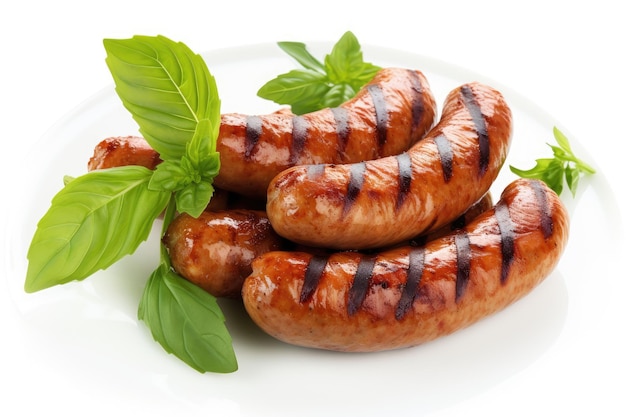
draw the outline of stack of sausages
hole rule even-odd
[[[222,167],[213,184],[219,189],[207,209],[198,219],[182,213],[171,223],[163,239],[177,273],[218,297],[241,297],[252,320],[269,335],[295,345],[340,351],[378,351],[414,346],[461,329],[501,309],[527,294],[555,268],[567,243],[569,224],[567,212],[557,195],[541,181],[518,179],[508,185],[493,205],[489,191],[505,161],[512,138],[512,114],[502,94],[478,81],[462,85],[448,93],[437,121],[437,107],[426,77],[419,71],[400,68],[383,68],[354,98],[338,107],[297,116],[284,109],[265,116],[223,114],[217,145]],[[134,164],[154,168],[161,159],[141,137],[108,138],[98,144],[89,163],[89,170]]]

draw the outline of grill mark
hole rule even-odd
[[[467,233],[464,231],[455,235],[455,243],[457,255],[456,291],[455,300],[458,303],[465,292],[469,280],[470,272],[470,267],[471,251],[469,237]]]
[[[451,147],[448,139],[444,135],[440,135],[434,138],[440,158],[443,174],[444,180],[446,183],[449,182],[452,177],[453,173],[453,158],[454,154]]]
[[[372,99],[376,117],[376,132],[377,136],[379,153],[382,148],[385,144],[387,140],[388,120],[388,112],[384,95],[380,86],[376,84],[368,85],[368,90]]]
[[[469,86],[465,85],[461,87],[462,98],[465,105],[469,112],[475,127],[479,143],[479,172],[481,176],[484,175],[489,164],[490,148],[489,138],[485,118],[475,97]]]
[[[308,179],[311,180],[315,180],[320,178],[323,174],[325,170],[325,164],[314,164],[312,165],[308,165],[306,169],[306,174]]]
[[[350,177],[347,191],[344,203],[343,212],[344,217],[350,210],[361,191],[363,185],[364,179],[364,174],[366,170],[366,165],[364,161],[360,163],[350,164]]]
[[[339,107],[329,109],[332,113],[335,120],[337,138],[338,142],[338,151],[341,155],[344,153],[350,136],[351,130],[348,121],[349,119],[348,112],[345,108]]]
[[[511,265],[515,256],[514,242],[515,236],[514,226],[511,220],[509,210],[505,203],[495,205],[495,216],[500,231],[501,241],[501,254],[502,258],[501,275],[500,279],[501,284],[505,284],[508,278]]]
[[[254,150],[259,139],[262,134],[262,121],[261,117],[257,116],[248,116],[246,119],[245,142],[245,146],[244,157],[247,161],[250,159]]]
[[[297,163],[300,157],[305,145],[308,135],[308,123],[303,117],[299,116],[294,116],[292,119],[292,139],[290,152],[289,163],[293,165]]]
[[[376,260],[374,256],[365,256],[361,258],[356,271],[353,282],[349,290],[348,297],[347,311],[349,316],[351,316],[357,312],[361,307],[367,293],[369,287],[369,283],[372,276]]]
[[[309,300],[317,288],[325,268],[328,261],[327,257],[315,255],[310,260],[305,273],[303,284],[300,296],[300,303],[305,303]]]
[[[544,238],[546,239],[552,236],[553,232],[553,222],[551,210],[547,200],[547,198],[545,190],[542,186],[539,181],[533,180],[530,183],[536,197],[538,204],[539,204],[540,220],[541,227]]]
[[[395,315],[396,320],[400,320],[409,312],[417,294],[417,290],[424,270],[424,265],[425,251],[423,247],[419,247],[417,248],[411,248],[409,255],[409,264],[407,272],[407,280],[396,308]]]
[[[412,118],[411,135],[413,136],[416,130],[418,129],[423,117],[424,111],[423,87],[420,79],[418,75],[415,71],[408,70],[410,77],[411,89],[414,93],[412,97],[411,107],[412,111]]]
[[[412,179],[412,163],[409,154],[405,152],[395,156],[398,164],[398,194],[396,202],[396,210],[398,210],[403,204],[406,198],[409,193]]]

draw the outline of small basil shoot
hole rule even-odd
[[[296,42],[278,42],[279,47],[298,62],[304,68],[296,69],[280,75],[264,84],[257,92],[258,96],[282,105],[290,105],[292,112],[299,115],[329,107],[336,107],[353,97],[363,86],[369,82],[380,69],[380,67],[364,61],[360,45],[354,34],[348,30],[339,40],[325,58],[323,63],[311,55],[304,43]]]
[[[536,164],[532,169],[524,170],[510,166],[511,171],[520,177],[527,178],[539,179],[543,181],[554,191],[559,195],[562,193],[564,179],[573,196],[575,196],[580,177],[584,174],[595,174],[595,169],[574,155],[567,137],[557,128],[553,127],[553,133],[558,145],[549,145],[553,152],[553,158],[541,158],[535,160]]]

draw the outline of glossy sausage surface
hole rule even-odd
[[[339,252],[326,257],[303,252],[271,252],[257,258],[253,263],[253,272],[245,281],[242,293],[245,307],[254,322],[275,338],[294,345],[341,351],[377,351],[414,346],[461,329],[509,305],[531,291],[556,267],[567,242],[569,223],[567,212],[557,195],[541,181],[521,179],[513,182],[503,191],[500,201],[491,209],[483,213],[464,228],[421,246],[405,246],[374,254]]]
[[[261,116],[237,114],[223,114],[217,150],[220,154],[222,168],[214,183],[219,187],[246,195],[266,197],[267,185],[275,175],[288,167],[305,164],[358,162],[400,153],[422,138],[433,125],[436,118],[436,104],[427,80],[420,71],[401,68],[384,68],[350,100],[335,108],[329,108],[298,116],[284,110]]]
[[[163,242],[167,249],[174,269],[178,274],[199,286],[216,297],[240,298],[243,281],[252,272],[251,263],[255,257],[267,252],[283,248],[283,241],[272,229],[264,212],[254,210],[236,209],[212,212],[205,211],[197,218],[184,214],[178,215],[169,226],[163,238]]]
[[[498,91],[486,85],[475,82],[459,86],[447,96],[440,121],[426,136],[405,153],[355,164],[293,166],[277,175],[268,188],[267,212],[274,229],[285,238],[304,245],[354,250],[388,246],[436,229],[454,220],[487,192],[501,169],[509,149],[512,131],[511,111],[504,98]]]

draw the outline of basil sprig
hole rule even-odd
[[[558,145],[547,144],[552,150],[553,154],[553,158],[540,158],[535,160],[535,166],[527,170],[523,170],[510,165],[510,170],[515,174],[524,178],[528,178],[539,179],[543,181],[559,196],[562,192],[564,183],[564,179],[573,196],[575,197],[580,177],[585,174],[591,175],[595,173],[595,169],[579,158],[575,156],[572,150],[568,138],[557,128],[553,126],[553,135]]]
[[[280,75],[264,84],[256,93],[259,97],[273,101],[278,104],[290,105],[293,113],[302,114],[328,107],[336,107],[353,97],[363,86],[369,82],[380,69],[380,67],[364,61],[360,44],[352,32],[347,31],[333,47],[331,53],[326,55],[323,63],[309,53],[304,43],[296,42],[278,42],[279,47],[304,67],[300,69],[295,69]]]
[[[77,280],[81,280],[131,254],[148,237],[155,219],[165,210],[163,234],[176,212],[184,212],[197,217],[210,201],[214,191],[212,183],[221,168],[216,146],[220,123],[220,102],[215,81],[202,58],[185,45],[161,36],[136,36],[121,40],[105,39],[104,44],[107,55],[106,61],[116,85],[116,92],[137,123],[143,136],[164,160],[154,171],[138,166],[119,167],[90,172],[75,178],[65,177],[63,187],[51,201],[51,205],[38,224],[27,255],[29,263],[24,288],[28,293]],[[172,270],[166,250],[161,243],[161,262],[150,277],[139,306],[138,317],[149,326],[154,338],[169,352],[174,354],[198,371],[231,372],[238,369],[231,339],[224,324],[224,317],[214,297],[178,275]]]

